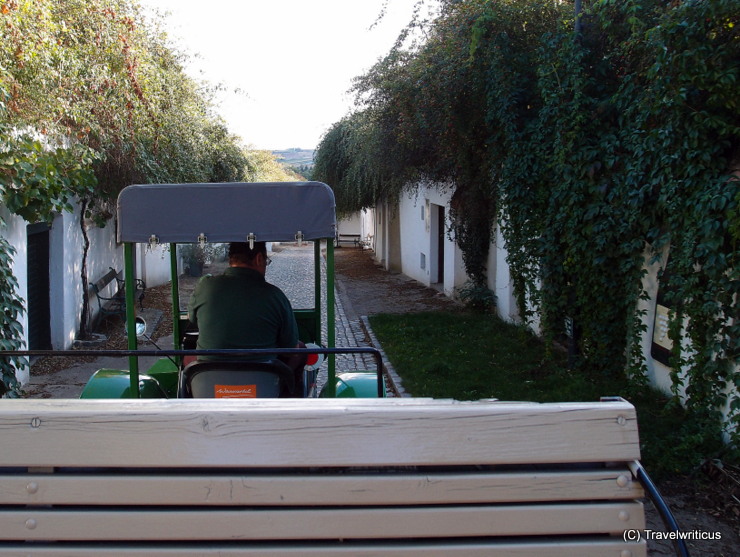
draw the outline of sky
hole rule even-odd
[[[278,150],[293,148],[313,149],[330,126],[348,113],[354,98],[348,93],[353,79],[369,70],[379,58],[387,54],[400,32],[411,19],[416,0],[389,0],[385,17],[371,29],[381,13],[385,1],[378,0],[139,0],[146,9],[155,9],[165,15],[165,28],[174,44],[191,56],[192,62],[185,70],[194,77],[224,86],[225,92],[220,94],[218,111],[225,120],[230,131],[240,136],[245,143],[259,149]]]

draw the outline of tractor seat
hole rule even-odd
[[[196,361],[189,364],[179,373],[178,398],[269,398],[292,397],[294,389],[294,379],[292,370],[280,360],[275,359],[266,361]]]

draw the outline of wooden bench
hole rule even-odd
[[[356,247],[359,247],[361,244],[361,234],[346,234],[338,233],[336,237],[335,247],[341,247],[342,243],[352,244]]]
[[[99,316],[104,317],[110,315],[115,315],[125,320],[126,309],[125,298],[125,284],[122,271],[116,271],[114,268],[110,267],[108,272],[102,277],[93,283],[91,287],[97,299],[99,307]],[[135,299],[139,302],[140,309],[143,309],[143,299],[145,294],[146,286],[142,279],[136,279]],[[114,280],[116,283],[115,292],[110,296],[103,295],[108,287]]]
[[[624,530],[644,530],[643,491],[629,467],[640,455],[635,410],[626,402],[547,404],[483,402],[467,403],[421,399],[266,399],[256,400],[0,400],[0,555],[151,556],[155,555],[364,556],[395,555],[421,557],[526,555],[556,557],[645,556],[645,544],[624,541]]]

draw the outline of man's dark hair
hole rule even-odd
[[[261,253],[265,259],[267,255],[266,242],[254,242],[254,246],[251,250],[248,242],[232,242],[229,246],[229,258],[230,262],[234,262],[249,263],[253,262],[257,254]]]

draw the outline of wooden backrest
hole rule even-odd
[[[96,294],[98,294],[104,290],[111,282],[117,279],[118,274],[115,270],[111,268],[105,275],[93,283],[92,282],[92,287]]]
[[[128,555],[197,555],[216,551],[223,555],[569,555],[645,555],[644,545],[624,542],[623,530],[645,528],[640,489],[626,465],[640,456],[634,407],[624,402],[586,404],[466,403],[420,399],[278,399],[234,400],[49,400],[0,400],[0,527],[0,556],[19,548],[27,555],[51,555],[51,548],[68,548],[71,554]]]

